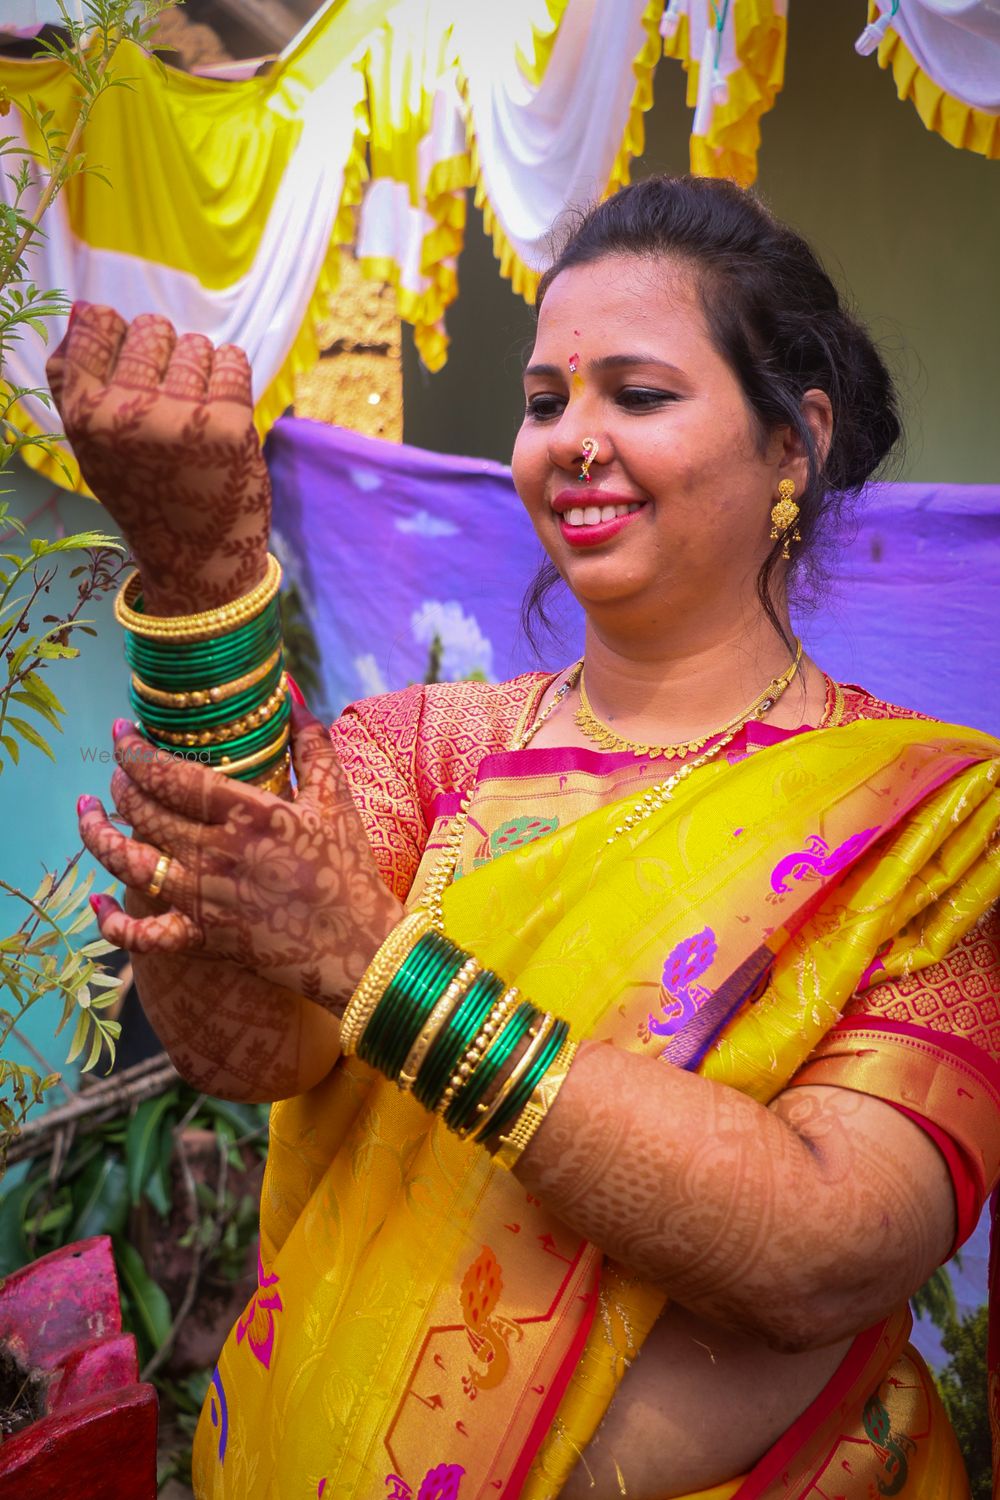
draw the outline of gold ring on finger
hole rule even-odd
[[[171,861],[171,857],[165,854],[161,854],[157,861],[152,879],[146,889],[146,894],[152,897],[158,896],[162,890],[166,880]]]

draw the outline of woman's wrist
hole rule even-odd
[[[569,1070],[576,1050],[565,1021],[536,1007],[503,979],[436,929],[429,915],[419,909],[396,925],[378,950],[347,1007],[342,1024],[341,1043],[345,1054],[354,1054],[416,1098],[428,1110],[439,1115],[451,1131],[485,1146],[510,1171],[544,1120]]]
[[[166,573],[150,558],[145,558],[141,548],[133,548],[133,559],[141,577],[146,607],[151,615],[162,617],[187,614],[201,609],[221,607],[234,601],[255,586],[264,576],[267,564],[267,538],[264,534],[257,545],[235,557],[213,554],[200,558],[196,569],[180,577]]]

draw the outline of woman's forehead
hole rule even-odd
[[[632,343],[641,335],[644,343],[710,342],[695,275],[689,264],[667,257],[615,255],[560,271],[547,289],[538,316],[535,351],[544,348],[549,359],[553,344],[568,339],[589,346],[578,350],[582,357],[599,345],[602,351]]]

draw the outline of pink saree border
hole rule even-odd
[[[963,1065],[981,1074],[984,1082],[1000,1099],[1000,1064],[976,1044],[961,1036],[883,1017],[876,1017],[860,1014],[840,1019],[827,1034],[828,1039],[857,1032],[882,1032],[890,1036],[901,1036],[930,1045],[942,1052],[950,1054]]]

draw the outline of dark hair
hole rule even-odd
[[[842,303],[835,286],[804,239],[772,216],[756,196],[728,181],[698,177],[655,176],[621,190],[583,215],[540,280],[535,303],[537,313],[551,284],[562,271],[613,255],[681,258],[697,270],[701,302],[714,345],[736,374],[763,438],[782,425],[794,429],[808,457],[808,482],[799,500],[801,544],[793,547],[793,566],[807,560],[815,577],[814,543],[823,526],[841,513],[845,499],[857,495],[902,435],[896,393],[891,376],[869,333]],[[802,395],[812,387],[826,392],[833,408],[833,432],[829,454],[821,464],[801,408]],[[533,646],[537,644],[536,626],[550,628],[544,600],[559,576],[552,563],[543,564],[522,604],[522,626]],[[759,598],[774,627],[783,635],[770,589],[783,544],[779,537],[766,558],[756,581]]]

